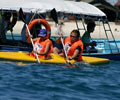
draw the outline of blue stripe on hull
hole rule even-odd
[[[93,54],[93,55],[92,54],[91,55],[86,55],[86,56],[91,56],[92,57],[106,58],[112,60],[120,61],[120,53],[116,53],[116,54],[99,54],[98,56],[97,54]],[[84,55],[85,55],[85,54]]]

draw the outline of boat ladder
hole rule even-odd
[[[113,53],[112,48],[110,44],[110,40],[109,36],[111,35],[112,38],[114,43],[115,43],[115,46],[118,53],[120,52],[117,44],[114,36],[110,27],[108,20],[107,19],[104,21],[102,21],[105,33],[106,37],[108,41],[109,46],[111,53]],[[109,33],[111,34],[108,34]]]

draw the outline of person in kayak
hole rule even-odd
[[[79,61],[82,61],[82,56],[83,48],[83,44],[81,40],[80,39],[80,34],[78,30],[72,30],[72,33],[71,31],[70,36],[66,37],[64,40],[64,48],[63,46],[64,50],[61,51],[63,52],[58,55],[63,56],[65,55],[65,50],[67,54],[69,60],[73,60],[72,59]],[[57,48],[54,48],[54,50],[52,50],[56,53],[55,54],[60,50],[57,50]]]
[[[38,35],[38,38],[35,38],[33,39],[34,45],[33,51],[29,54],[32,56],[35,56],[36,52],[37,53],[39,58],[48,59],[50,54],[51,52],[52,54],[53,49],[53,45],[51,40],[49,38],[48,40],[47,34],[47,30],[45,29],[41,29]]]
[[[96,42],[95,41],[91,42],[90,41],[91,37],[90,34],[94,31],[95,27],[96,26],[94,21],[88,21],[87,26],[87,31],[83,34],[82,39],[83,45],[84,43],[84,48],[85,52],[97,52],[95,51],[91,51],[96,49],[94,47],[96,46]]]

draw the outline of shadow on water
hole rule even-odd
[[[115,61],[110,61],[110,63],[104,64],[91,64],[84,62],[77,63],[71,64],[65,63],[67,64],[62,64],[58,63],[54,64],[48,63],[39,63],[41,64],[35,63],[30,63],[16,62],[0,62],[2,64],[6,64],[7,67],[7,64],[10,65],[8,64],[13,65],[20,67],[36,66],[40,66],[53,67],[69,68],[78,68],[82,69],[86,67],[93,68],[105,68],[110,66],[115,63],[113,62]],[[116,62],[117,64],[117,61]],[[118,63],[119,65],[119,62]]]

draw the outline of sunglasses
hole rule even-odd
[[[77,38],[77,36],[70,35],[70,37]]]

